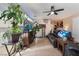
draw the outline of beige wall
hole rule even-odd
[[[38,20],[38,23],[42,24],[46,24],[46,32],[45,30],[47,36],[48,34],[49,32],[50,34],[50,30],[54,28],[54,23],[51,24],[51,20],[53,19],[49,19],[47,23],[44,23],[43,19],[39,19],[41,20]],[[70,18],[65,18],[67,19],[63,19],[64,28],[67,27],[69,28],[67,30],[72,32],[72,19]],[[38,34],[38,36],[41,36],[41,31],[39,31]],[[55,18],[55,20],[56,20],[56,19]],[[53,21],[52,20],[52,22],[53,22]]]
[[[69,30],[67,31],[72,31],[72,19],[70,18],[71,19],[67,18],[65,19],[63,19],[64,29]]]
[[[46,24],[45,35],[48,35],[49,34],[51,29],[53,29],[53,25],[51,25],[51,22],[49,18],[48,22],[45,23],[43,20],[44,19],[40,19],[39,21],[38,19],[38,23],[42,24]],[[42,34],[41,30],[36,34],[39,36],[41,36],[41,32]]]
[[[75,41],[79,42],[79,17],[77,17],[71,20],[74,21],[71,23],[73,23],[72,27],[73,25],[72,29],[72,33],[75,40]]]

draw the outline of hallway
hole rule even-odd
[[[46,38],[36,38],[35,42],[32,43],[30,47],[30,48],[27,49],[22,51],[22,53],[21,51],[22,56],[61,56],[62,55],[60,51],[59,51],[51,45],[48,39]],[[18,54],[17,53],[17,55],[18,55]]]

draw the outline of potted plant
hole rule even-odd
[[[38,23],[34,26],[33,26],[32,30],[36,35],[36,31],[37,33],[40,29],[41,28],[39,24]]]
[[[19,36],[21,35],[22,31],[20,27],[19,28],[20,23],[21,25],[25,19],[26,18],[24,13],[23,13],[21,8],[19,4],[10,4],[8,7],[8,9],[3,11],[1,14],[0,19],[4,21],[6,23],[8,21],[10,21],[12,26],[11,27],[10,32],[12,36],[12,43],[14,43],[18,42]],[[5,33],[5,35],[3,35],[4,37],[8,36],[9,33]]]
[[[34,25],[31,32],[35,39],[35,37],[36,33],[40,31],[41,26],[37,23],[36,25],[35,23],[35,27]]]

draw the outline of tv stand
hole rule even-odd
[[[64,53],[65,49],[64,51],[65,45],[67,45],[69,43],[74,43],[74,42],[73,38],[72,40],[68,40],[64,41],[60,38],[56,38],[55,43],[56,41],[56,46],[62,53],[63,55]]]

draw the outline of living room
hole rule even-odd
[[[0,3],[0,39],[1,37],[0,42],[0,52],[3,52],[1,53],[0,53],[1,57],[2,55],[4,56],[9,55],[9,56],[13,55],[18,56],[16,55],[29,56],[27,55],[32,56],[60,56],[65,55],[63,56],[68,56],[72,55],[72,56],[77,55],[79,55],[78,51],[79,52],[78,48],[75,48],[74,45],[77,46],[79,41],[79,35],[78,37],[79,33],[78,28],[79,23],[78,18],[79,20],[79,8],[78,3],[74,4],[69,3],[63,4],[65,3],[17,3],[19,4],[14,3],[10,4],[12,3]],[[8,34],[6,35],[11,36],[10,32],[9,32],[6,30],[13,31],[12,34],[12,37],[8,37],[10,40],[5,39],[5,40],[1,38],[2,34],[6,32],[7,31]],[[23,30],[21,34],[19,33],[22,37],[18,37],[23,40],[19,41],[17,40],[16,36],[18,36],[18,34],[13,34],[17,32],[21,30],[16,31],[18,30],[16,29],[20,29],[17,27],[19,27]],[[67,54],[66,52],[70,50],[66,49],[68,50],[65,50],[65,46],[69,44],[73,44],[69,47],[73,47],[72,48],[71,50],[73,50],[71,53]],[[4,41],[9,42],[11,43],[9,44],[5,44]],[[14,50],[10,50],[12,46]],[[74,52],[74,51],[75,49],[77,52],[78,53]],[[20,19],[24,19],[25,20],[20,20]],[[5,34],[4,37],[2,38],[5,38]],[[18,41],[18,44],[16,44],[17,42]],[[60,31],[57,30],[60,29]],[[16,53],[15,50],[16,50],[17,50]],[[8,19],[5,18],[7,17]],[[15,45],[20,45],[18,46]],[[20,52],[19,50],[20,48]],[[15,53],[14,55],[14,51]],[[15,16],[16,15],[18,16]],[[12,18],[9,18],[10,17]],[[23,18],[24,17],[26,18]],[[13,19],[15,20],[12,20]],[[8,20],[10,21],[7,21]],[[73,54],[72,53],[73,51]]]

